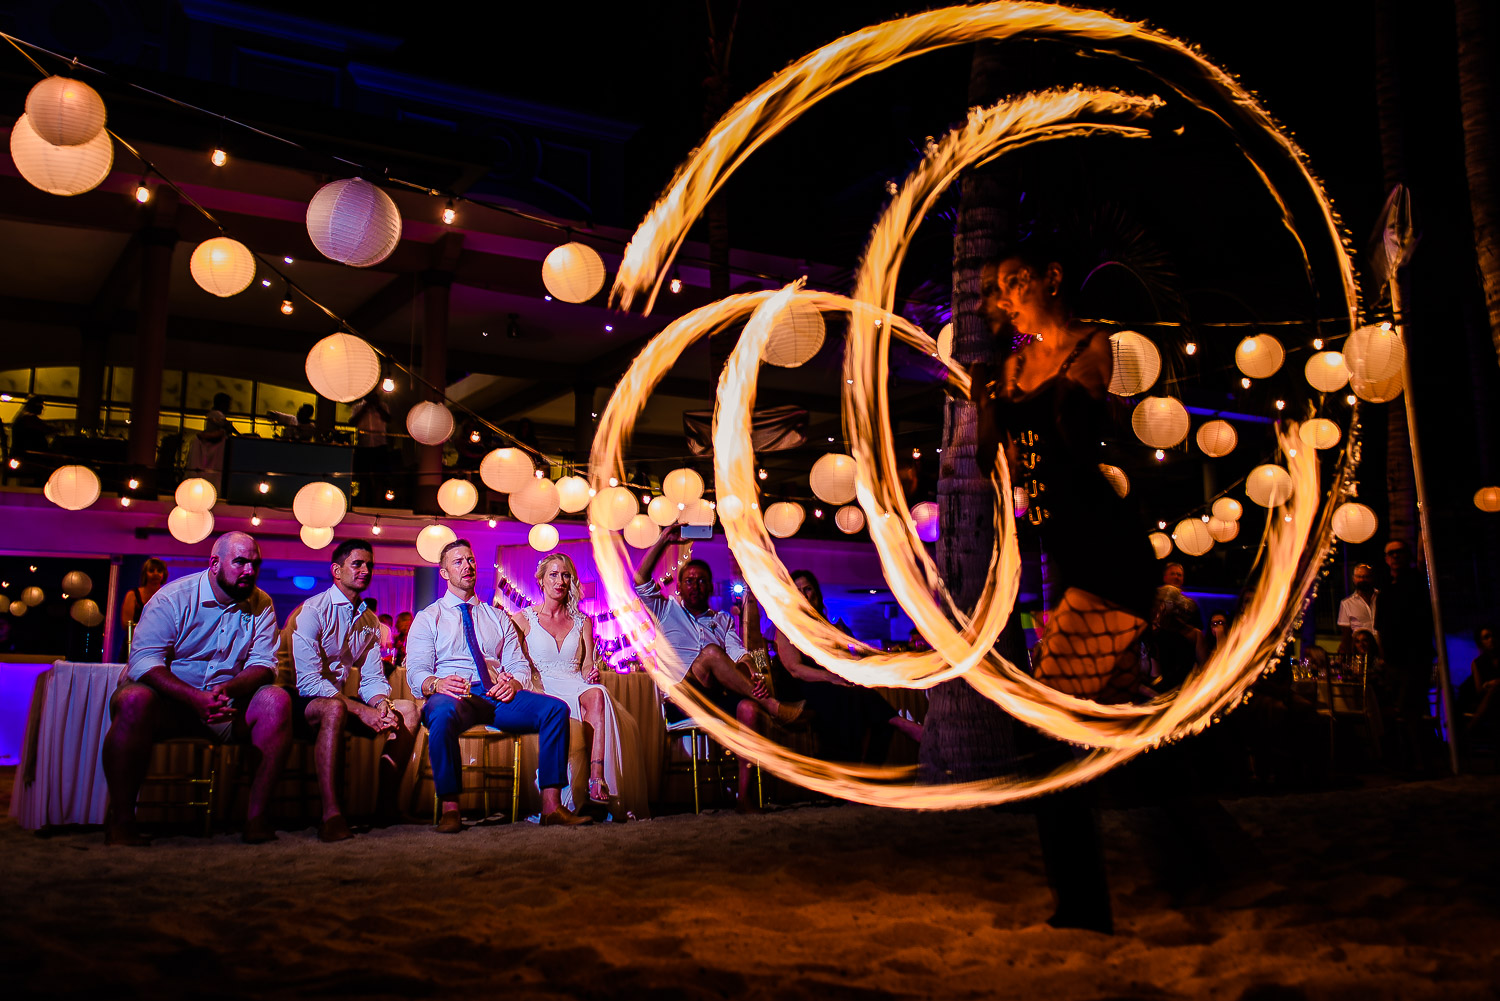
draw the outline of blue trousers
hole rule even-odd
[[[510,702],[501,702],[483,695],[472,695],[462,700],[438,693],[427,699],[423,709],[423,721],[429,729],[429,754],[437,796],[441,799],[455,799],[461,791],[459,734],[474,725],[488,725],[513,733],[537,733],[539,737],[539,785],[543,788],[563,788],[567,783],[566,773],[570,731],[568,705],[560,699],[528,691],[519,691]]]

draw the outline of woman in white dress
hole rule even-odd
[[[541,605],[528,607],[513,616],[541,691],[567,702],[572,718],[583,720],[590,751],[589,800],[609,806],[616,818],[648,816],[644,760],[640,752],[637,722],[629,712],[615,706],[601,680],[592,620],[578,609],[581,586],[574,564],[566,554],[556,553],[542,558],[535,573],[544,595]]]

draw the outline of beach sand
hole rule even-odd
[[[147,849],[107,849],[97,829],[41,837],[0,823],[0,892],[5,902],[0,944],[8,997],[191,997],[814,998],[859,999],[920,997],[1330,999],[1379,998],[1500,998],[1499,777],[1484,776],[1227,802],[1260,857],[1213,903],[1174,906],[1145,865],[1136,811],[1104,812],[1117,934],[1054,930],[1042,922],[1052,912],[1032,817],[984,811],[918,814],[843,805],[799,806],[756,817],[719,813],[572,830],[494,824],[447,838],[417,824],[373,831],[343,844],[323,845],[307,830],[285,833],[272,845],[247,847],[231,836],[165,838]]]

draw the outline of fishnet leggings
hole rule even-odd
[[[1038,651],[1035,676],[1061,692],[1102,702],[1122,701],[1141,684],[1138,642],[1148,623],[1092,594],[1075,588],[1068,588],[1056,609],[1049,615]]]

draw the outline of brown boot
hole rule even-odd
[[[462,833],[464,827],[459,810],[444,810],[436,827],[437,833],[448,834]]]

